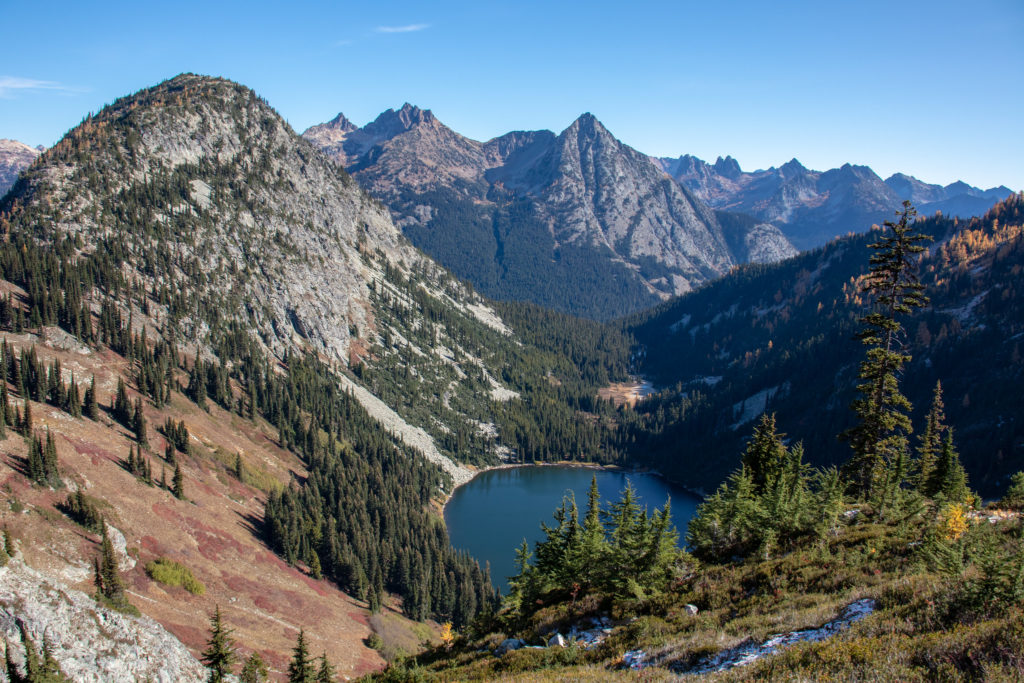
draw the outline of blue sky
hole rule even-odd
[[[0,136],[49,146],[88,113],[119,97],[186,71],[229,77],[257,90],[300,131],[341,111],[359,125],[406,101],[433,110],[440,120],[464,135],[482,140],[516,129],[563,129],[582,112],[592,112],[621,140],[645,153],[670,157],[688,153],[710,160],[731,153],[747,171],[781,164],[794,157],[820,171],[846,162],[869,165],[884,177],[899,170],[933,183],[962,179],[974,185],[1024,188],[1024,2],[1020,0],[845,2],[634,1],[628,2],[340,2],[328,3],[140,2],[72,3],[39,1],[4,5],[5,43],[0,60]]]

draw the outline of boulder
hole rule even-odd
[[[517,638],[509,638],[502,641],[502,642],[495,651],[496,655],[500,656],[514,650],[521,649],[525,644],[524,640]]]
[[[690,616],[694,616],[698,614],[699,610],[696,605],[690,604],[685,604],[684,609],[685,613]]]
[[[548,647],[555,647],[564,648],[567,646],[567,642],[564,636],[559,633],[557,633],[549,639],[547,643]]]

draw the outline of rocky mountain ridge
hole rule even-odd
[[[548,131],[516,131],[482,143],[461,136],[439,122],[431,112],[406,104],[399,111],[389,110],[358,130],[343,116],[305,131],[304,136],[349,170],[365,188],[387,203],[405,234],[415,243],[489,296],[527,300],[597,318],[608,318],[687,290],[749,259],[775,260],[795,253],[788,241],[772,226],[761,223],[738,241],[756,243],[734,252],[714,214],[683,187],[669,181],[648,158],[617,140],[594,116],[585,113],[558,135]]]
[[[12,187],[21,171],[30,166],[43,150],[40,146],[35,148],[18,141],[9,139],[0,139],[0,198]]]
[[[967,217],[984,214],[994,203],[1012,194],[1010,188],[1000,187],[982,190],[958,181],[945,187],[927,184],[905,174],[895,174],[884,181],[868,167],[848,164],[823,172],[808,170],[796,158],[776,168],[745,173],[733,157],[719,157],[713,165],[689,154],[676,158],[659,158],[654,160],[664,171],[710,206],[719,209],[748,214],[777,227],[799,248],[807,249],[820,246],[834,237],[863,230],[888,218],[904,199],[912,200],[922,216],[940,211],[945,215]]]
[[[416,520],[402,521],[402,551],[421,553],[411,570],[487,589],[482,570],[468,577],[470,560],[458,557],[427,518],[431,498],[442,496],[471,471],[454,458],[484,463],[511,451],[493,421],[520,394],[506,386],[506,357],[522,345],[492,308],[402,238],[383,206],[358,187],[347,174],[288,128],[282,118],[250,90],[228,81],[186,74],[122,99],[85,120],[31,167],[0,205],[0,223],[30,256],[28,267],[12,256],[0,286],[14,310],[35,311],[2,323],[15,350],[64,364],[63,382],[98,376],[99,402],[112,404],[118,378],[126,379],[132,403],[166,438],[151,435],[145,456],[167,473],[171,423],[187,429],[189,455],[179,457],[189,494],[179,499],[162,486],[141,483],[122,459],[137,440],[104,410],[99,420],[69,417],[66,411],[17,393],[20,411],[34,402],[35,426],[55,435],[62,478],[97,499],[124,534],[129,554],[142,559],[130,571],[129,599],[198,653],[213,599],[218,599],[245,649],[259,651],[279,670],[300,626],[350,675],[380,666],[380,656],[366,647],[368,598],[393,600],[380,589],[395,573],[367,564],[358,599],[338,590],[338,547],[324,557],[323,572],[337,583],[322,581],[307,544],[286,561],[267,548],[264,508],[271,495],[295,490],[341,450],[349,477],[374,476],[372,457],[384,452],[404,473],[372,484],[382,497],[407,495],[401,484],[415,473]],[[22,538],[48,538],[26,553],[32,565],[85,584],[96,541],[54,510],[65,494],[26,482],[23,441],[8,430],[2,476],[10,509],[30,512],[3,516]],[[313,407],[294,408],[307,393],[279,377],[312,366],[317,383],[335,386],[330,411],[351,400],[342,429],[352,443],[319,440]],[[146,560],[170,556],[192,568],[211,598],[195,598],[160,588],[143,570]],[[142,365],[172,346],[178,359],[165,367],[169,398],[156,400]],[[392,609],[386,630],[409,633],[407,620]],[[418,620],[431,615],[429,595],[419,597]],[[268,415],[285,401],[292,406],[272,424]],[[257,411],[255,393],[275,388]],[[63,306],[73,297],[83,298],[71,314]],[[373,444],[360,446],[359,434],[372,435]],[[367,534],[352,543],[377,542]]]

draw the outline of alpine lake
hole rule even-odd
[[[639,505],[651,514],[671,497],[671,516],[680,538],[679,545],[684,547],[686,528],[701,501],[699,496],[673,485],[656,474],[569,466],[544,465],[494,469],[483,472],[456,490],[445,507],[444,515],[452,545],[471,554],[483,566],[489,562],[493,584],[504,594],[508,592],[508,577],[515,575],[515,552],[525,538],[533,551],[535,542],[544,538],[541,523],[555,525],[553,514],[567,495],[574,494],[581,520],[586,510],[588,492],[592,478],[596,477],[603,511],[619,499],[628,482],[632,484]]]

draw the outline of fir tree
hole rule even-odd
[[[67,393],[67,411],[72,417],[79,418],[82,414],[82,405],[81,398],[77,383],[75,382],[73,374],[72,376],[70,387]]]
[[[27,397],[24,401],[24,410],[21,421],[21,430],[23,435],[28,435],[32,433],[33,429],[33,420],[31,408],[31,401]]]
[[[336,678],[337,674],[335,669],[328,660],[326,653],[325,651],[320,658],[320,665],[315,678],[316,683],[336,683]]]
[[[936,461],[942,447],[942,435],[946,428],[941,383],[937,381],[933,396],[931,407],[927,415],[925,428],[919,439],[919,445],[917,451],[917,489],[926,495],[935,495],[927,492],[932,476]]]
[[[209,670],[209,674],[207,678],[207,683],[222,683],[230,673],[235,659],[235,652],[234,645],[230,637],[231,631],[223,625],[219,605],[216,605],[214,614],[210,618],[210,635],[206,648],[202,653],[201,660]]]
[[[0,378],[0,409],[3,413],[4,424],[14,427],[18,426],[14,423],[14,415],[7,386],[6,380]]]
[[[588,494],[588,500],[587,509],[583,524],[581,550],[581,577],[586,585],[593,585],[599,582],[601,578],[599,571],[603,565],[608,549],[605,539],[604,528],[601,522],[600,495],[598,489],[596,475],[593,475]]]
[[[264,683],[267,679],[269,673],[266,665],[258,652],[253,652],[245,662],[239,675],[239,679],[240,683]]]
[[[967,475],[961,463],[953,441],[953,428],[948,428],[935,464],[923,493],[928,496],[933,497],[940,496],[948,502],[963,503],[970,494],[967,484]]]
[[[297,639],[296,645],[293,651],[293,656],[288,667],[288,683],[315,683],[315,674],[312,662],[305,641],[304,630],[300,629]]]
[[[778,476],[784,466],[787,454],[787,450],[782,442],[783,435],[776,432],[776,415],[764,413],[755,429],[753,436],[742,457],[742,465],[746,470],[757,492],[763,493],[768,482]]]
[[[148,436],[147,421],[143,412],[142,399],[136,399],[133,415],[132,422],[133,429],[137,443],[141,446],[148,446]]]
[[[5,551],[10,557],[14,557],[16,553],[15,543],[8,527],[6,525],[3,530],[3,546]]]
[[[95,563],[95,580],[98,592],[101,598],[117,607],[121,607],[127,602],[124,592],[124,586],[119,573],[117,558],[108,534],[105,521],[101,525],[101,547],[100,554]]]
[[[99,419],[99,409],[97,397],[96,382],[95,374],[93,375],[90,386],[86,391],[84,401],[84,415],[90,419],[95,421]]]
[[[1010,482],[1006,492],[1000,502],[1000,506],[1019,510],[1024,509],[1024,471],[1019,471],[1011,476]]]
[[[870,258],[870,270],[862,290],[874,298],[874,310],[860,319],[864,328],[858,337],[868,349],[860,367],[859,398],[851,405],[859,419],[859,423],[841,436],[850,443],[853,454],[844,471],[851,488],[861,499],[877,501],[880,515],[891,491],[901,484],[907,465],[907,435],[912,431],[908,414],[912,405],[899,390],[899,375],[910,356],[902,352],[902,325],[896,317],[926,305],[927,300],[916,274],[917,257],[925,248],[919,243],[930,238],[914,232],[912,222],[916,212],[909,201],[905,201],[897,222],[885,221],[879,240],[868,246],[876,251]]]
[[[183,476],[180,463],[176,463],[173,476],[172,489],[173,494],[176,498],[184,500],[185,496]]]
[[[127,390],[123,378],[119,377],[116,394],[112,407],[112,412],[115,419],[123,425],[131,428],[133,415],[132,406],[127,394]]]

